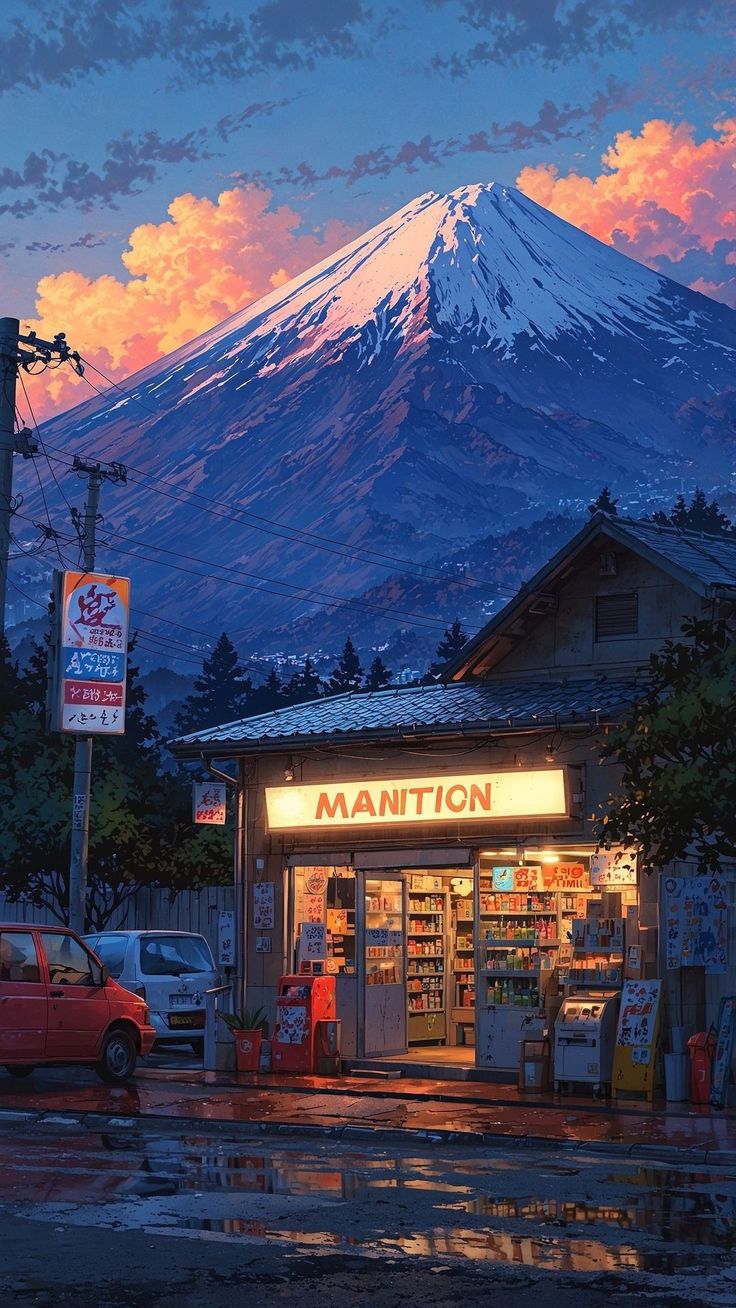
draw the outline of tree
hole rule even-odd
[[[371,665],[368,673],[365,679],[365,687],[367,690],[376,691],[384,689],[390,683],[392,674],[390,669],[387,668],[380,656],[376,656]]]
[[[319,697],[323,688],[323,684],[315,668],[311,657],[307,655],[303,668],[293,674],[283,691],[284,703],[293,704],[310,701]]]
[[[247,712],[249,716],[271,712],[283,705],[285,701],[285,689],[280,680],[276,671],[272,668],[262,685],[251,689],[247,703]]]
[[[21,687],[18,667],[18,663],[13,661],[11,650],[6,638],[3,634],[0,638],[0,722],[17,706],[21,692]]]
[[[252,691],[252,682],[239,662],[237,652],[230,638],[223,632],[220,636],[211,655],[203,659],[202,672],[194,681],[194,693],[186,698],[175,720],[176,729],[183,734],[233,721],[246,715],[248,698]]]
[[[447,664],[457,656],[467,642],[468,637],[463,630],[459,619],[457,617],[450,627],[446,628],[443,637],[436,648],[436,661],[431,664],[429,671],[431,676],[441,675]]]
[[[363,677],[363,670],[357,653],[350,637],[347,637],[339,663],[333,670],[328,680],[326,693],[332,695],[355,691],[360,688]]]
[[[700,872],[716,871],[722,859],[736,856],[736,706],[736,648],[725,623],[689,618],[681,628],[687,641],[669,641],[650,660],[651,685],[618,728],[605,740],[602,755],[623,768],[619,791],[598,823],[598,836],[605,845],[621,842],[638,844],[647,870],[675,859],[696,858]]]
[[[145,711],[145,692],[132,657],[135,641],[129,647],[126,732],[122,737],[96,738],[93,760],[88,871],[87,926],[102,929],[141,884],[165,885],[173,889],[229,879],[232,856],[232,832],[194,828],[191,819],[191,778],[187,773],[170,774],[163,771],[161,741],[153,719]],[[44,720],[46,645],[35,644],[28,668],[20,675],[17,702],[0,719],[0,884],[11,900],[23,898],[47,910],[61,922],[67,918],[74,742],[72,736],[46,732]]]
[[[613,499],[608,486],[604,486],[594,501],[588,505],[588,512],[592,515],[601,511],[612,516],[617,516],[618,511],[617,509],[618,499]]]
[[[706,534],[732,536],[734,532],[734,527],[727,515],[720,508],[715,498],[708,503],[704,489],[697,487],[688,506],[682,493],[677,499],[669,515],[660,510],[652,513],[652,521],[659,525],[672,526],[684,531],[694,531]]]

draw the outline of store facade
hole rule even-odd
[[[683,617],[706,608],[715,616],[734,607],[736,580],[728,587],[729,563],[714,580],[714,550],[677,533],[597,515],[464,650],[444,683],[323,699],[192,735],[172,744],[178,757],[212,764],[237,760],[241,973],[247,983],[247,1000],[276,1020],[280,979],[313,971],[334,977],[343,1059],[350,1063],[403,1060],[425,1068],[445,1064],[511,1077],[518,1073],[521,1041],[550,1032],[563,997],[596,993],[599,1037],[628,980],[664,977],[660,922],[660,877],[640,877],[634,850],[597,850],[595,824],[616,791],[617,769],[600,761],[603,738],[641,692],[649,655],[678,633]],[[680,1024],[703,1021],[678,975]],[[571,1038],[570,1067],[585,1064],[583,1029],[591,1007],[580,1004],[577,1054]]]

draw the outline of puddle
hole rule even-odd
[[[721,1250],[730,1250],[736,1247],[736,1195],[723,1195],[711,1192],[693,1193],[661,1189],[619,1204],[598,1204],[553,1198],[545,1199],[495,1199],[481,1195],[464,1203],[461,1210],[476,1216],[518,1219],[565,1227],[573,1225],[604,1225],[661,1238],[669,1242],[703,1246]]]
[[[206,1234],[289,1242],[303,1247],[358,1249],[366,1254],[381,1255],[400,1252],[412,1256],[450,1257],[478,1261],[520,1264],[545,1270],[589,1272],[635,1270],[664,1275],[693,1270],[692,1251],[650,1251],[623,1244],[612,1245],[592,1239],[530,1237],[498,1230],[482,1231],[469,1229],[435,1230],[427,1233],[393,1234],[384,1238],[362,1239],[332,1232],[276,1229],[259,1220],[230,1218],[190,1218],[180,1224],[181,1228]]]

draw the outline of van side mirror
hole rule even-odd
[[[99,979],[97,983],[100,987],[105,986],[109,978],[110,974],[108,966],[102,964],[99,969]]]

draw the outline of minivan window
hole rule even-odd
[[[179,976],[189,973],[214,971],[212,956],[205,941],[197,937],[154,936],[141,938],[140,957],[141,975],[152,976],[174,975]]]
[[[123,936],[101,936],[96,944],[92,946],[96,954],[107,967],[111,976],[115,978],[120,977],[123,971],[128,939]]]
[[[70,936],[60,933],[42,933],[42,940],[48,963],[51,984],[91,986],[94,982],[91,966],[92,960],[85,948]]]
[[[0,981],[13,982],[40,982],[40,974],[34,941],[31,933],[21,932],[6,932],[0,936]]]

